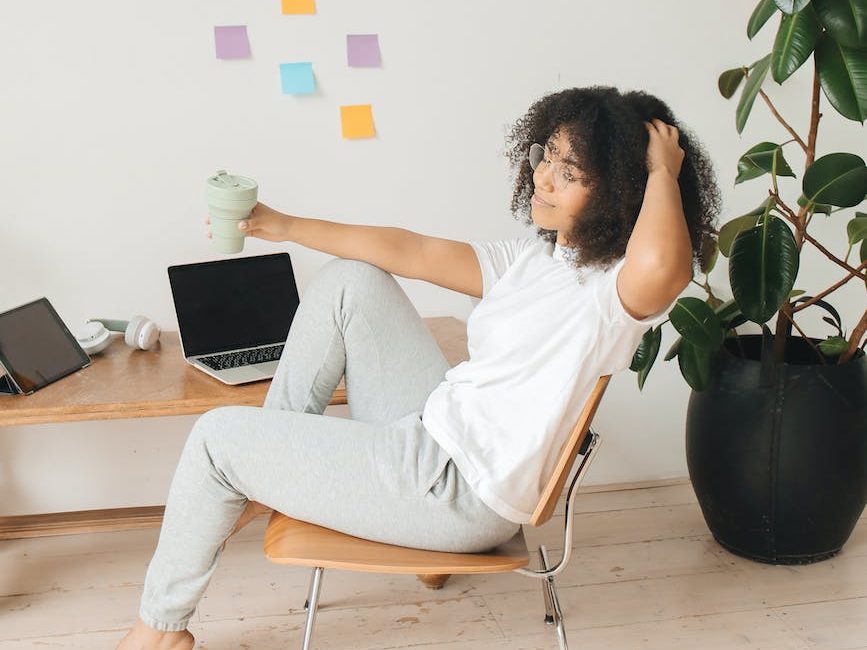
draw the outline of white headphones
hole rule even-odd
[[[84,351],[89,355],[101,352],[107,348],[112,343],[111,332],[123,332],[126,345],[136,349],[147,350],[153,347],[159,339],[160,329],[158,325],[144,316],[136,315],[129,321],[102,319],[89,319],[74,335]]]

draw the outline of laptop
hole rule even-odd
[[[182,353],[187,363],[226,384],[235,385],[272,378],[275,373],[290,327],[299,304],[299,296],[289,253],[274,254],[169,266],[168,274],[178,322]]]

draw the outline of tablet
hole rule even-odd
[[[0,362],[7,373],[7,379],[17,393],[30,394],[61,378],[90,365],[91,361],[47,299],[44,297],[0,314]]]

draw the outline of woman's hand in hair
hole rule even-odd
[[[659,119],[655,119],[650,122],[644,122],[649,134],[649,141],[647,151],[647,161],[648,173],[661,170],[667,170],[674,179],[678,178],[685,153],[678,144],[679,133],[677,128]]]

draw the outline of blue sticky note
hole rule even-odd
[[[301,62],[297,63],[284,63],[280,64],[280,68],[282,91],[285,94],[309,94],[314,93],[316,86],[311,62]]]

